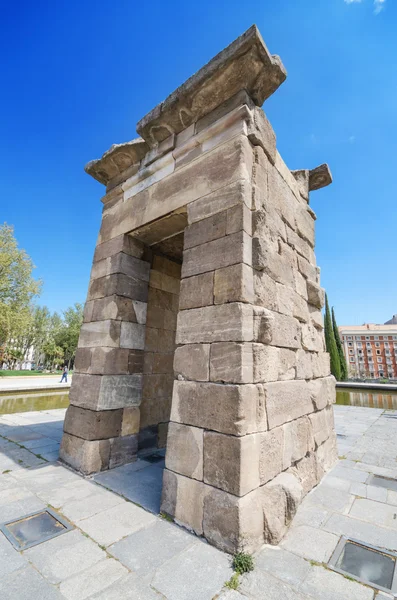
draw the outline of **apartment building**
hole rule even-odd
[[[361,326],[340,326],[339,331],[349,369],[349,374],[351,377],[380,378],[397,379],[397,323],[389,323],[381,325],[373,324],[365,324]]]

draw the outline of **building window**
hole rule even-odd
[[[347,340],[352,340],[352,336],[347,336]]]
[[[353,343],[352,345],[352,342],[348,342],[348,346],[351,347],[352,347]]]
[[[380,371],[379,373],[379,377],[382,378],[384,377],[384,373]]]
[[[353,349],[349,349],[349,354],[352,354],[350,355],[354,354],[354,353]]]
[[[373,378],[374,376],[374,372],[370,372],[370,377]]]
[[[380,347],[380,343],[379,342],[375,342],[375,346],[379,348]]]
[[[376,354],[379,355],[381,355],[381,351],[380,350],[376,350]]]
[[[357,342],[357,347],[361,348],[362,347],[362,343],[361,342]]]
[[[382,363],[382,358],[381,357],[377,357],[377,361],[378,363]]]
[[[357,340],[360,340],[361,338],[361,336],[355,336],[356,341]]]
[[[366,341],[367,340],[370,340],[370,336],[365,336]]]
[[[384,343],[384,347],[387,348],[389,347],[389,343],[385,341]]]
[[[350,357],[350,362],[354,362],[354,357]]]
[[[371,348],[371,343],[369,342],[367,342],[366,345],[367,348]]]
[[[375,341],[376,340],[379,340],[379,336],[374,336]]]

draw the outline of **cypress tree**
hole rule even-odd
[[[346,360],[341,341],[336,321],[334,309],[332,306],[332,322],[334,335],[338,352],[340,362],[341,380],[344,381],[348,378],[348,369]]]
[[[330,356],[330,361],[331,373],[333,374],[337,381],[341,381],[341,373],[340,360],[336,343],[332,324],[331,315],[329,307],[327,295],[325,297],[325,317],[324,328],[326,347],[327,351]]]

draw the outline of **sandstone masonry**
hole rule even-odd
[[[285,533],[302,499],[320,480],[336,459],[333,407],[335,386],[324,344],[321,310],[325,299],[314,254],[316,217],[309,205],[309,192],[328,185],[332,180],[327,164],[312,170],[289,171],[276,149],[276,135],[260,106],[287,77],[279,57],[270,55],[256,27],[251,28],[137,123],[141,138],[113,147],[86,167],[87,172],[106,186],[102,222],[95,253],[61,450],[61,459],[86,474],[134,461],[139,448],[167,446],[161,509],[184,526],[205,537],[211,543],[229,552],[255,550],[265,542],[277,543]]]

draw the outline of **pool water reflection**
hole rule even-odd
[[[55,392],[50,389],[47,393],[43,392],[30,391],[18,392],[20,393],[10,391],[9,393],[0,395],[0,415],[25,412],[47,410],[61,408],[66,408],[69,404],[69,393],[65,391]]]
[[[359,406],[363,407],[387,409],[391,410],[393,409],[397,409],[397,392],[391,391],[387,391],[381,393],[377,390],[361,390],[344,388],[342,389],[337,389],[336,398],[336,404],[343,405]]]

